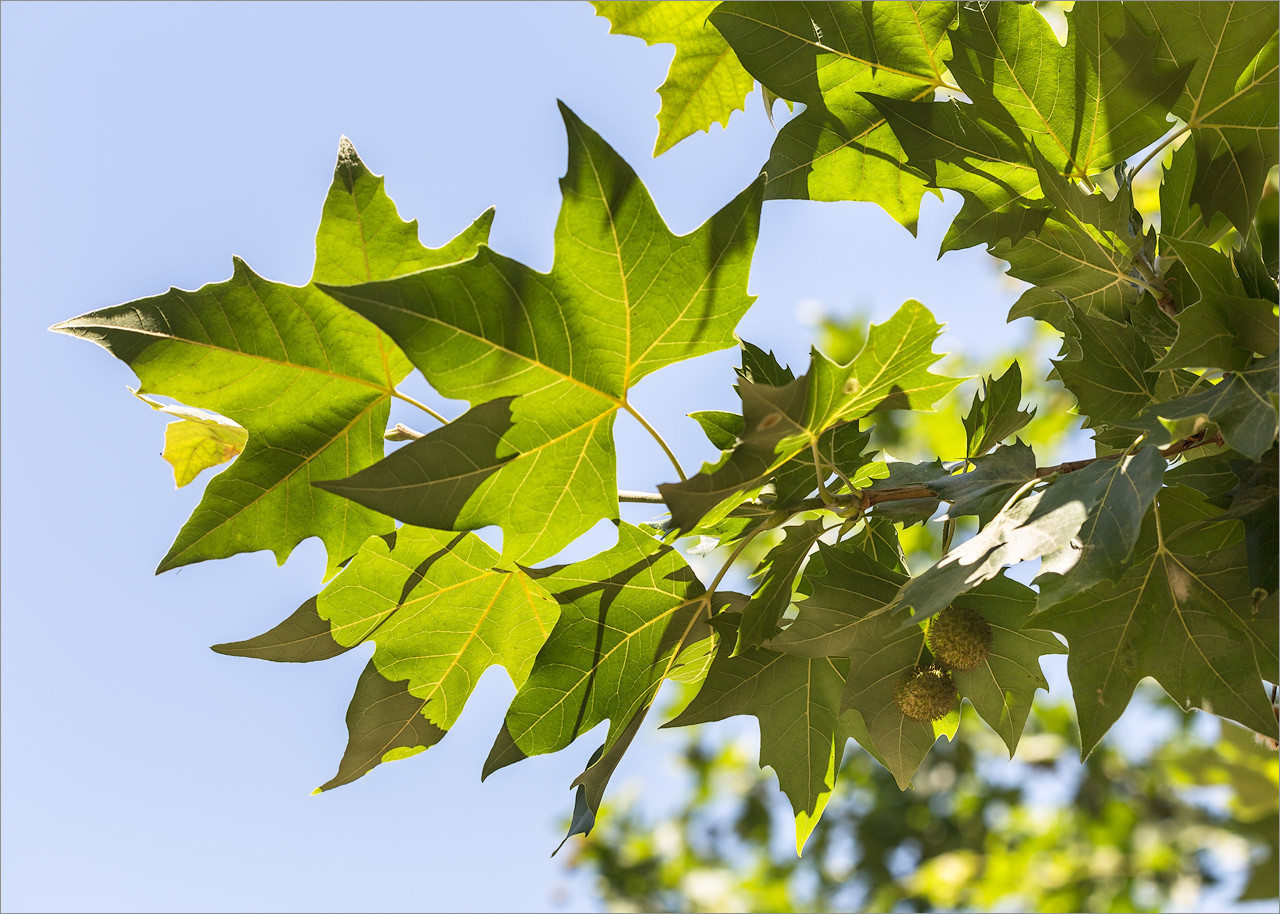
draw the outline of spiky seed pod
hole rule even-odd
[[[894,702],[903,715],[915,721],[928,722],[946,717],[956,706],[958,694],[950,675],[945,671],[935,666],[914,668],[906,673],[895,689]]]
[[[944,610],[933,619],[929,627],[928,637],[930,649],[937,660],[949,668],[960,671],[972,670],[987,659],[993,642],[993,633],[990,625],[981,613],[969,607],[953,605]]]

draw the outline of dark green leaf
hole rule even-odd
[[[697,422],[713,445],[722,450],[729,450],[734,447],[745,426],[741,416],[723,411],[710,410],[691,413],[688,416]]]
[[[1176,318],[1179,328],[1177,339],[1166,356],[1157,364],[1156,368],[1217,368],[1233,372],[1248,365],[1254,352],[1269,354],[1277,349],[1277,322],[1272,301],[1246,295],[1243,283],[1225,254],[1201,244],[1169,239],[1165,243],[1176,255],[1189,281],[1175,295],[1181,308]]]
[[[963,420],[966,436],[966,457],[981,456],[1030,423],[1037,409],[1021,410],[1022,381],[1019,363],[1015,360],[999,379],[993,376],[983,379],[981,392],[975,394],[970,410]]]
[[[213,645],[212,650],[222,654],[263,659],[280,662],[308,662],[328,659],[350,650],[355,644],[344,644],[333,638],[330,620],[319,615],[317,608],[318,596],[307,600],[289,617],[267,632],[248,640]]]
[[[361,674],[346,716],[349,734],[348,743],[336,774],[313,792],[318,793],[352,782],[382,763],[411,757],[438,743],[444,736],[446,731],[427,720],[422,713],[423,701],[410,693],[407,682],[389,680],[382,676],[371,661]]]
[[[1268,358],[1260,360],[1248,368],[1230,375],[1208,389],[1149,407],[1136,420],[1116,424],[1148,434],[1152,443],[1163,445],[1170,442],[1171,436],[1166,424],[1202,419],[1217,424],[1224,441],[1231,447],[1257,461],[1276,439],[1278,430],[1276,398],[1280,385],[1277,375],[1278,355],[1274,351]]]
[[[811,549],[828,526],[819,518],[785,528],[783,541],[774,546],[759,564],[753,575],[762,578],[742,613],[735,651],[739,653],[749,648],[758,647],[777,633],[782,617],[791,603],[797,580]]]
[[[1123,321],[1127,307],[1138,300],[1139,290],[1132,262],[1142,249],[1141,221],[1131,205],[1131,191],[1120,167],[1116,170],[1121,185],[1113,201],[1100,192],[1086,194],[1055,172],[1037,152],[1034,157],[1042,189],[1055,209],[1038,233],[1012,245],[1004,241],[990,248],[993,255],[1010,263],[1009,275],[1036,285],[1036,303],[1046,292],[1060,296],[1091,317],[1098,314]],[[1048,316],[1044,308],[1021,299],[1014,306],[1015,315]]]
[[[795,813],[798,853],[817,823],[833,789],[848,739],[854,735],[851,723],[839,708],[849,662],[841,658],[799,656],[755,647],[735,652],[732,628],[726,626],[705,683],[687,708],[665,726],[672,727],[722,720],[735,715],[750,714],[758,719],[760,731],[759,765],[773,767]]]
[[[1166,464],[1157,447],[1145,447],[1133,456],[1094,464],[1102,491],[1078,535],[1062,548],[1045,556],[1035,583],[1039,588],[1039,609],[1047,609],[1104,581],[1115,581],[1126,571],[1145,516],[1161,486]]]
[[[1017,489],[1036,478],[1036,460],[1032,448],[1020,442],[1000,447],[989,456],[975,458],[971,461],[975,469],[961,474],[941,477],[928,483],[941,499],[952,503],[946,517],[954,518],[966,515],[978,515],[981,526],[986,526],[1000,510]]]
[[[1133,562],[1118,583],[1103,583],[1034,617],[1033,626],[1062,633],[1070,643],[1068,669],[1075,695],[1083,755],[1087,755],[1125,709],[1140,678],[1152,675],[1183,709],[1200,708],[1241,723],[1257,731],[1274,735],[1277,725],[1263,689],[1258,661],[1240,630],[1251,617],[1251,599],[1242,545],[1206,552],[1195,543],[1170,541],[1170,536],[1188,521],[1200,518],[1181,504],[1185,487],[1165,488],[1145,520]]]

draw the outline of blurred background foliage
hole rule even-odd
[[[617,911],[885,911],[982,910],[1075,911],[1247,910],[1279,894],[1280,765],[1274,752],[1255,743],[1251,732],[1207,715],[1181,713],[1150,680],[1143,683],[1122,725],[1082,763],[1062,658],[1045,658],[1053,696],[1040,695],[1013,762],[998,737],[966,705],[956,741],[940,741],[903,793],[889,773],[858,747],[847,752],[832,799],[800,858],[795,855],[789,812],[772,771],[758,768],[754,741],[723,727],[687,727],[676,780],[684,788],[655,802],[651,792],[622,790],[605,808],[591,837],[571,842],[568,866]],[[1024,372],[1024,403],[1037,407],[1036,417],[1018,436],[1034,447],[1041,466],[1092,451],[1092,444],[1080,430],[1073,399],[1058,382],[1040,380],[1060,341],[1041,324],[1031,328],[1016,355]],[[883,413],[875,417],[872,444],[900,461],[964,457],[963,416],[981,383],[975,376],[932,413]],[[821,319],[815,344],[830,356],[846,362],[862,347],[867,320],[858,316]],[[909,562],[918,571],[941,552],[941,524],[932,521],[900,531]],[[952,376],[1002,375],[1015,353],[952,354],[940,367]],[[688,686],[669,693],[667,719],[693,696]],[[972,534],[965,518],[955,541]],[[743,555],[745,569],[761,556]],[[755,553],[772,545],[764,536]]]

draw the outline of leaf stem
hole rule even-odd
[[[666,504],[663,498],[660,494],[630,490],[618,490],[618,501],[622,503]]]
[[[405,402],[417,407],[431,416],[441,423],[447,425],[450,421],[428,406],[413,398],[398,391],[393,391],[393,396]]]
[[[671,462],[681,481],[687,481],[687,477],[675,455],[663,438],[635,408],[628,402],[624,402],[623,408],[634,417],[651,436],[656,440]]]
[[[1191,124],[1185,124],[1180,128],[1173,131],[1160,141],[1157,145],[1140,163],[1140,164],[1130,171],[1129,178],[1131,182],[1142,169],[1161,153],[1169,145],[1175,140],[1191,129]]]

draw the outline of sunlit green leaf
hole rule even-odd
[[[384,462],[351,478],[325,483],[325,488],[419,526],[463,530],[497,524],[503,528],[503,561],[531,563],[553,555],[602,518],[617,518],[613,420],[620,409],[635,413],[626,396],[636,382],[661,367],[734,344],[733,327],[752,301],[745,288],[760,207],[760,185],[755,183],[691,234],[679,238],[668,230],[634,171],[600,137],[562,106],[569,142],[569,167],[561,183],[564,198],[556,231],[556,257],[551,272],[544,275],[484,247],[469,261],[392,280],[326,290],[395,338],[440,394],[472,401],[473,409],[454,423],[468,430],[440,429],[406,446]],[[435,454],[454,450],[447,466],[437,466]]]
[[[875,202],[914,234],[925,183],[922,173],[907,166],[905,153],[881,114],[862,93],[907,100],[932,98],[934,89],[945,84],[944,72],[949,54],[948,29],[956,16],[956,3],[910,2],[884,4],[728,2],[719,6],[709,19],[730,43],[746,70],[777,96],[807,106],[780,130],[765,168],[768,177],[767,194],[771,199],[860,200]]]
[[[269,548],[282,563],[299,541],[320,536],[328,553],[330,575],[372,534],[391,531],[393,522],[385,515],[312,488],[313,481],[351,474],[381,458],[390,399],[412,367],[386,335],[321,292],[315,284],[298,287],[268,282],[236,258],[232,279],[190,292],[178,290],[84,315],[52,328],[98,343],[131,366],[142,382],[141,393],[162,394],[223,415],[249,430],[244,452],[229,469],[211,480],[200,503],[160,565],[160,571],[203,560]],[[344,137],[317,237],[315,279],[346,282],[381,278],[470,256],[487,237],[493,213],[486,213],[447,246],[433,251],[418,243],[415,224],[401,222],[383,189],[383,179],[370,173]]]
[[[659,132],[653,153],[656,157],[696,131],[708,131],[714,122],[727,126],[732,111],[744,109],[746,97],[754,83],[722,36],[707,21],[707,16],[718,4],[713,0],[698,0],[694,2],[620,2],[615,0],[602,0],[592,3],[598,15],[610,20],[610,33],[631,35],[643,39],[650,45],[665,43],[674,44],[676,52],[666,78],[658,91],[662,101],[658,116]]]

